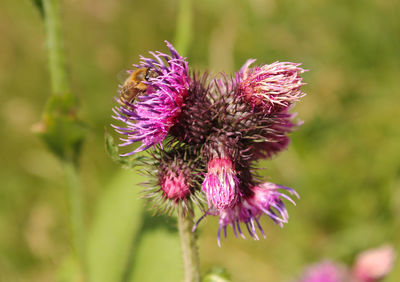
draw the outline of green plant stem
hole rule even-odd
[[[87,267],[86,262],[85,235],[83,218],[82,213],[82,201],[80,185],[78,174],[75,162],[67,160],[63,162],[65,175],[69,193],[70,215],[71,228],[72,236],[72,240],[74,251],[78,260],[81,274],[83,277],[83,281],[86,281]]]
[[[184,215],[183,213],[178,214],[178,223],[179,233],[181,241],[181,245],[183,257],[184,268],[185,278],[185,282],[200,282],[199,270],[198,263],[199,265],[198,257],[196,232],[192,232],[193,222],[193,211],[190,211]]]
[[[185,282],[200,282],[198,253],[197,248],[197,240],[195,232],[192,232],[194,211],[190,210],[186,213],[178,213],[178,226],[181,243],[185,277]],[[177,20],[175,44],[176,48],[181,55],[186,56],[191,40],[192,11],[191,6],[191,0],[180,0]]]
[[[44,9],[47,43],[49,66],[52,94],[55,95],[61,95],[70,91],[69,86],[65,64],[64,46],[62,38],[61,22],[60,15],[60,7],[59,0],[42,0]]]
[[[64,47],[61,24],[60,0],[43,0],[44,16],[46,31],[49,69],[51,85],[52,95],[64,95],[70,92],[70,89],[65,62]],[[70,211],[70,219],[72,238],[72,243],[75,255],[78,261],[80,271],[83,281],[87,281],[86,253],[84,225],[82,213],[82,205],[81,190],[77,168],[76,156],[69,156],[62,160],[65,175],[68,188]]]
[[[184,56],[187,55],[187,51],[188,51],[191,40],[191,33],[192,17],[191,0],[180,0],[178,15],[177,20],[176,33],[175,44],[176,48],[180,54]]]

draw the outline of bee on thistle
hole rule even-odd
[[[121,88],[120,93],[120,99],[125,102],[132,104],[137,96],[145,93],[150,85],[148,83],[150,78],[157,76],[150,68],[140,68],[135,71],[130,74],[130,75],[125,81]]]
[[[226,238],[227,227],[231,226],[235,235],[245,237],[241,228],[245,227],[252,238],[258,240],[260,234],[265,237],[264,231],[261,226],[260,219],[264,214],[279,226],[288,222],[289,217],[284,201],[288,201],[295,204],[293,198],[299,198],[297,191],[284,186],[262,181],[253,168],[257,160],[270,158],[286,148],[290,142],[289,134],[301,124],[293,121],[294,115],[289,111],[305,94],[300,90],[304,84],[300,76],[305,70],[300,68],[300,64],[276,62],[272,64],[250,67],[256,60],[248,60],[240,70],[233,75],[221,74],[214,76],[189,70],[188,63],[174,48],[170,43],[166,42],[170,54],[151,52],[152,58],[140,57],[140,63],[121,87],[117,105],[113,110],[115,120],[123,125],[112,125],[121,136],[121,146],[129,146],[137,142],[142,142],[138,148],[121,156],[125,156],[148,150],[149,154],[142,164],[149,173],[148,188],[144,191],[145,197],[151,200],[155,211],[193,213],[193,203],[201,207],[203,215],[193,228],[206,216],[219,216],[218,241],[220,246],[221,230]],[[202,199],[209,205],[203,209]]]
[[[122,122],[125,126],[113,126],[117,132],[123,135],[120,146],[128,146],[141,140],[142,144],[137,149],[126,154],[125,156],[133,154],[147,149],[161,143],[166,137],[170,129],[176,122],[188,92],[190,81],[188,66],[187,62],[178,54],[171,44],[167,42],[171,55],[158,52],[151,53],[155,59],[142,57],[140,64],[135,66],[138,70],[132,74],[128,80],[127,84],[135,83],[132,93],[134,94],[135,104],[126,103],[124,92],[126,91],[122,85],[122,94],[118,100],[119,105],[113,109],[115,119]],[[139,87],[147,89],[143,92]]]

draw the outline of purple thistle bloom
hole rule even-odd
[[[119,146],[125,146],[130,145],[138,141],[142,142],[141,146],[135,150],[124,155],[130,155],[161,143],[167,135],[170,129],[176,122],[188,92],[189,87],[191,80],[189,76],[188,64],[183,57],[181,57],[170,43],[166,41],[167,46],[171,54],[169,55],[159,52],[149,52],[155,59],[141,56],[141,61],[139,65],[134,65],[139,69],[145,69],[154,75],[141,82],[148,86],[146,90],[139,93],[134,102],[126,101],[122,99],[118,99],[119,105],[113,109],[115,119],[123,122],[125,127],[114,126],[117,132],[126,136],[120,139],[124,142]]]
[[[255,108],[261,108],[264,112],[268,113],[276,112],[289,107],[295,102],[305,95],[300,89],[303,84],[301,77],[298,75],[306,71],[298,66],[301,64],[299,64],[288,62],[275,62],[271,64],[250,68],[250,65],[256,61],[254,59],[250,59],[244,64],[239,73],[240,80],[240,88],[242,97],[247,101]]]
[[[294,205],[297,204],[288,196],[278,191],[278,189],[286,190],[290,195],[295,195],[299,200],[299,196],[296,191],[290,188],[272,183],[267,182],[251,188],[252,196],[248,197],[245,201],[245,205],[252,217],[259,217],[264,214],[268,215],[272,220],[280,226],[283,227],[283,223],[288,223],[289,216],[285,206],[282,200],[282,198],[286,199]]]
[[[226,158],[216,158],[209,161],[208,166],[208,171],[206,175],[202,186],[207,198],[209,207],[214,208],[218,210],[222,210],[233,207],[236,203],[238,199],[238,187],[239,181],[237,177],[231,160]]]
[[[286,190],[291,195],[299,197],[296,191],[290,188],[272,183],[267,182],[251,188],[251,196],[247,197],[242,197],[234,207],[217,210],[219,209],[210,209],[196,224],[194,228],[195,229],[200,221],[207,215],[219,215],[219,226],[217,238],[218,245],[221,246],[220,240],[221,230],[224,230],[224,237],[227,238],[227,226],[232,226],[236,238],[238,234],[245,239],[245,235],[243,233],[240,225],[241,223],[245,225],[250,235],[253,239],[258,240],[257,228],[265,239],[266,236],[259,221],[260,217],[265,214],[273,220],[277,224],[282,227],[284,223],[288,222],[289,216],[282,199],[285,199],[296,205],[293,199],[292,199],[287,195],[278,191],[280,189]]]

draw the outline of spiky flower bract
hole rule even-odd
[[[188,95],[182,108],[182,110],[178,120],[174,127],[171,128],[171,135],[179,141],[196,146],[205,142],[213,127],[212,118],[211,104],[207,96],[209,92],[209,75],[205,73],[201,75],[198,73],[193,73],[190,87],[188,93]]]
[[[181,147],[167,150],[157,150],[149,157],[142,160],[143,164],[146,168],[146,174],[150,177],[150,181],[145,184],[149,187],[143,191],[144,197],[150,200],[152,204],[152,208],[157,212],[170,214],[177,209],[185,214],[188,210],[193,208],[191,204],[195,204],[203,210],[203,197],[200,193],[201,187],[202,173],[204,165],[201,160],[197,157],[186,147]]]
[[[119,146],[125,146],[130,145],[138,141],[142,142],[141,146],[135,150],[124,155],[130,155],[147,149],[152,146],[159,144],[165,139],[171,127],[175,124],[187,95],[191,80],[189,76],[188,64],[184,58],[180,56],[171,44],[166,41],[167,46],[171,54],[169,55],[159,52],[149,52],[155,58],[146,58],[141,55],[141,61],[139,65],[135,65],[138,69],[142,68],[146,69],[155,74],[143,83],[148,85],[148,88],[136,98],[134,102],[128,102],[121,99],[118,100],[119,106],[114,108],[114,118],[124,123],[125,127],[114,126],[117,132],[126,136],[120,140],[125,141]]]

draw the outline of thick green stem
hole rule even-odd
[[[49,66],[52,94],[59,95],[64,94],[70,90],[69,87],[66,70],[65,63],[64,49],[62,37],[59,0],[43,0],[43,4],[45,15],[45,23],[46,29],[47,43]]]
[[[184,267],[185,277],[185,282],[200,282],[199,270],[198,263],[199,265],[198,257],[196,232],[192,232],[193,222],[193,213],[194,212],[190,211],[184,215],[182,213],[178,215],[178,225],[181,242],[181,246],[182,250]]]
[[[192,23],[191,0],[180,0],[178,15],[177,22],[176,31],[175,46],[179,53],[184,56],[187,55],[187,51],[189,47],[191,39],[191,25]]]
[[[73,248],[79,263],[80,271],[83,277],[83,281],[86,281],[86,275],[87,271],[86,262],[85,239],[85,232],[83,219],[82,212],[82,201],[80,185],[79,178],[75,162],[71,161],[64,161],[63,163],[66,180],[68,187],[69,197],[70,211],[70,217],[72,237]]]

